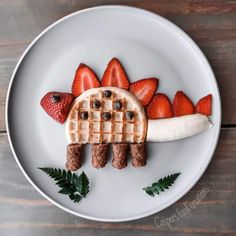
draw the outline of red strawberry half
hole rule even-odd
[[[196,105],[196,112],[199,113],[209,116],[211,115],[212,103],[212,94],[208,94],[208,95],[200,99]]]
[[[96,75],[91,68],[90,68],[84,64],[81,63],[76,71],[74,79],[72,86],[72,94],[76,97],[80,95],[85,91],[91,88],[93,88],[100,87],[100,83]]]
[[[158,81],[160,81],[156,78],[147,78],[149,79],[145,79],[139,80],[135,82],[130,85],[130,92],[136,96],[139,99],[143,106],[147,106],[150,102],[156,91],[158,86]]]
[[[54,92],[48,92],[41,100],[40,104],[45,111],[50,116],[55,120],[60,123],[64,123],[68,115],[71,104],[72,103],[74,98],[72,94],[68,93]]]
[[[146,110],[148,118],[151,119],[168,118],[172,117],[173,115],[171,104],[168,97],[164,94],[161,93],[157,93],[153,98],[151,102],[148,106]]]
[[[106,69],[103,75],[102,80],[101,82],[102,86],[112,86],[117,87],[128,90],[129,86],[129,81],[123,67],[120,62],[117,58],[113,58],[108,64]]]
[[[177,91],[177,93],[175,95],[173,103],[173,110],[174,116],[181,116],[191,114],[193,114],[195,110],[192,102],[188,97],[186,94],[181,91]]]

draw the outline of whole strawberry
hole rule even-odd
[[[53,119],[62,124],[64,123],[68,115],[71,104],[72,103],[74,98],[72,94],[68,93],[56,92],[48,92],[41,100],[40,104],[47,114],[53,118]]]

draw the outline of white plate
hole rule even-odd
[[[193,41],[180,29],[165,19],[155,14],[135,8],[119,6],[103,6],[80,11],[63,18],[46,29],[32,42],[20,59],[13,74],[8,93],[6,112],[7,129],[12,150],[19,166],[32,185],[46,198],[61,208],[75,215],[99,221],[126,221],[140,218],[157,212],[171,205],[189,191],[201,176],[208,165],[216,146],[220,129],[221,113],[219,92],[214,75],[205,57]],[[107,63],[114,56],[121,60],[131,81],[152,76],[160,78],[158,91],[164,92],[172,98],[177,90],[182,90],[189,94],[194,102],[208,93],[213,93],[213,113],[212,120],[215,126],[204,133],[184,140],[166,143],[148,144],[148,165],[144,168],[133,168],[130,164],[124,170],[117,170],[111,167],[111,159],[105,168],[97,170],[92,167],[90,150],[86,151],[86,160],[78,174],[84,169],[91,182],[91,190],[87,198],[82,200],[79,204],[75,204],[65,196],[57,193],[58,189],[47,175],[40,171],[36,167],[50,166],[63,168],[65,163],[66,141],[64,135],[64,126],[57,123],[47,116],[38,103],[45,93],[52,90],[69,92],[75,71],[79,63],[83,62],[92,67],[101,78]],[[172,188],[158,196],[153,198],[145,194],[142,189],[161,177],[177,172],[182,173]]]

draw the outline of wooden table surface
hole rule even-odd
[[[236,235],[236,72],[236,1],[204,0],[178,0],[174,1],[156,0],[40,0],[0,0],[0,232],[0,236],[11,235],[60,235],[122,235]],[[51,23],[72,12],[89,7],[105,4],[119,4],[140,7],[157,13],[167,18],[179,26],[192,37],[206,55],[214,70],[221,94],[223,111],[222,128],[218,146],[212,161],[203,176],[190,192],[172,206],[155,215],[138,220],[125,223],[104,223],[87,220],[69,214],[54,206],[37,193],[27,181],[19,169],[10,150],[7,138],[4,116],[5,99],[8,85],[11,75],[19,57],[35,36]],[[207,192],[206,196],[199,202],[193,210],[174,220],[170,218],[180,210],[189,206],[197,197],[203,191]],[[175,221],[165,226],[164,221]]]

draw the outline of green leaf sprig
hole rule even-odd
[[[166,190],[164,189],[169,189],[169,187],[173,184],[180,174],[181,173],[174,173],[176,174],[172,174],[158,180],[158,181],[154,183],[150,186],[143,188],[144,191],[149,195],[153,197],[157,194],[159,195],[160,192],[164,192]]]
[[[68,171],[57,168],[43,167],[45,168],[38,168],[47,174],[53,179],[56,181],[56,186],[57,184],[60,188],[59,193],[63,194],[68,195],[71,200],[75,202],[75,203],[80,201],[81,199],[86,197],[89,191],[89,180],[85,173],[83,171],[79,176],[79,177],[74,173],[68,170]]]

